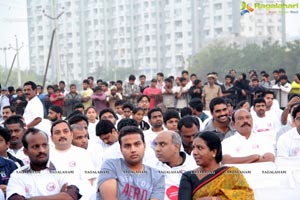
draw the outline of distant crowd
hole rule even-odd
[[[196,75],[183,70],[180,77],[166,76],[160,72],[148,82],[145,75],[130,75],[125,83],[120,80],[113,81],[97,80],[90,76],[82,81],[82,87],[71,83],[67,89],[64,81],[46,87],[46,94],[43,87],[31,81],[25,82],[22,88],[1,86],[0,109],[0,165],[1,175],[0,190],[7,199],[15,200],[46,196],[58,199],[193,199],[198,198],[219,199],[240,194],[242,199],[254,199],[253,189],[242,175],[234,175],[230,170],[237,172],[238,168],[222,166],[225,164],[236,164],[266,162],[275,162],[277,157],[300,157],[300,145],[298,141],[300,132],[300,73],[296,73],[293,80],[289,80],[284,69],[273,70],[272,75],[265,71],[258,73],[254,70],[237,75],[233,68],[224,78],[224,84],[219,79],[217,72],[208,73],[204,82],[200,81]],[[215,180],[221,184],[212,188]],[[238,177],[241,182],[232,181]],[[199,171],[203,171],[202,175],[198,175]]]

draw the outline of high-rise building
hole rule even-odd
[[[30,60],[30,66],[40,74],[44,73],[48,55],[52,32],[55,27],[56,33],[54,39],[52,53],[50,61],[48,78],[50,82],[56,82],[63,78],[68,84],[74,80],[81,80],[92,74],[96,79],[101,78],[105,80],[110,79],[127,79],[126,74],[130,73],[139,74],[145,74],[151,79],[159,70],[169,75],[179,75],[181,70],[185,69],[188,65],[188,58],[200,51],[200,49],[216,39],[224,38],[229,41],[244,41],[240,38],[256,36],[279,37],[280,32],[278,28],[280,19],[272,19],[267,16],[252,16],[241,19],[240,14],[240,0],[216,0],[212,1],[198,0],[92,0],[63,0],[57,1],[51,0],[45,1],[27,0]],[[268,27],[260,27],[260,23],[269,22]]]

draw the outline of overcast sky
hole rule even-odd
[[[0,48],[9,47],[9,43],[14,48],[16,44],[15,35],[17,35],[19,46],[20,47],[23,42],[23,46],[19,53],[20,57],[20,62],[21,68],[28,68],[29,64],[28,40],[27,25],[26,0],[0,0]],[[300,36],[300,9],[298,14],[286,14],[286,24],[287,36],[298,37]],[[15,51],[11,50],[7,50],[7,65],[10,66],[14,55]],[[0,64],[4,65],[4,52],[0,50]],[[286,0],[286,3],[297,3],[297,0]],[[300,6],[300,1],[298,5]]]

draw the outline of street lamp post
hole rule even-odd
[[[18,39],[16,34],[15,36],[16,42],[16,46],[15,48],[10,45],[12,44],[10,44],[8,49],[12,49],[16,51],[17,59],[17,63],[18,71],[17,69],[18,81],[18,87],[21,86],[21,75],[20,71],[21,72],[20,68],[19,57],[19,51],[23,46],[23,42],[21,46],[22,47],[18,47]]]
[[[60,66],[58,51],[57,37],[55,37],[55,33],[57,28],[57,20],[64,14],[64,10],[55,17],[49,16],[51,15],[46,14],[45,10],[41,11],[43,12],[44,16],[50,19],[55,21],[55,25],[53,31],[52,30],[52,35],[50,45],[48,57],[45,73],[44,78],[45,79],[47,75],[48,67],[51,54],[51,52],[54,39],[55,41],[55,59],[56,63],[53,65],[56,65],[57,73],[56,77],[57,79],[57,83],[60,79]],[[43,81],[44,83],[42,84],[45,84],[45,80]],[[64,7],[61,8],[64,9]]]

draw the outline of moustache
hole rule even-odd
[[[245,122],[241,127],[247,126],[245,125],[251,126],[249,123]]]
[[[58,141],[60,142],[61,141],[67,141],[67,138],[63,137],[62,137],[61,138],[60,137]]]
[[[44,153],[40,153],[36,156],[38,157],[42,156],[46,156],[48,155]]]

